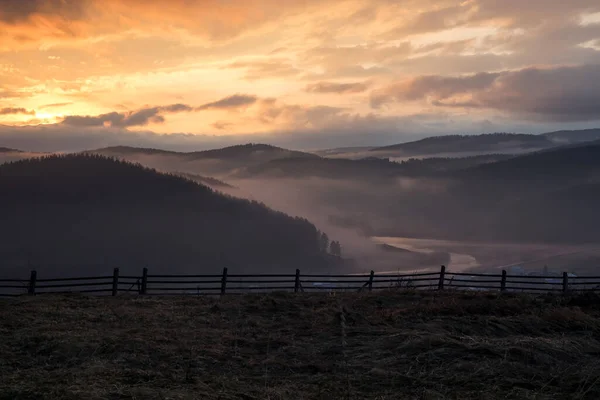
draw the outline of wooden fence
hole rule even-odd
[[[221,274],[205,275],[150,275],[147,268],[143,269],[141,276],[125,276],[119,274],[119,269],[115,268],[112,275],[100,276],[39,279],[36,271],[31,271],[29,279],[0,279],[0,296],[9,297],[13,296],[71,292],[117,296],[120,292],[144,295],[216,295],[279,291],[302,292],[329,291],[370,291],[378,289],[399,288],[421,290],[489,290],[517,292],[545,292],[600,291],[600,276],[571,276],[565,272],[560,276],[508,275],[504,269],[498,274],[457,273],[449,272],[443,265],[439,272],[408,274],[377,273],[344,275],[310,274],[301,275],[300,270],[296,270],[295,274],[229,274],[225,267]]]

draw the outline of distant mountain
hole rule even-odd
[[[582,145],[560,147],[548,150],[536,152],[496,162],[476,166],[464,171],[465,174],[487,180],[502,181],[516,180],[523,181],[534,181],[540,183],[547,182],[551,184],[562,183],[566,181],[573,183],[574,180],[583,181],[590,179],[600,178],[600,142],[592,142]]]
[[[492,134],[470,135],[451,135],[430,137],[416,141],[375,148],[369,151],[379,153],[393,153],[395,157],[408,156],[427,156],[440,154],[461,153],[500,152],[506,153],[513,152],[513,153],[541,149],[554,146],[554,142],[545,136],[508,133],[496,133]]]
[[[248,144],[232,146],[219,149],[209,150],[196,152],[186,153],[190,158],[215,159],[259,159],[263,162],[266,161],[265,158],[273,159],[290,158],[316,158],[316,155],[308,153],[286,149],[270,145],[249,143]]]
[[[18,153],[22,152],[21,150],[13,149],[12,148],[0,147],[0,153]]]
[[[290,272],[297,268],[321,271],[331,266],[331,257],[321,253],[316,228],[305,219],[293,218],[257,203],[226,196],[189,180],[101,156],[79,154],[31,159],[0,165],[0,218],[2,225],[0,232],[0,254],[4,271],[11,266],[24,265],[34,266],[46,275],[77,271],[77,275],[87,275],[100,272],[86,269],[91,265],[100,265],[103,273],[119,265],[125,273],[137,273],[145,266],[156,272],[214,273],[226,266],[237,272]]]
[[[600,129],[587,129],[585,130],[575,130],[550,132],[538,135],[510,133],[500,133],[473,135],[449,135],[429,137],[419,140],[387,146],[373,148],[369,150],[373,156],[398,158],[415,157],[429,157],[434,156],[438,157],[478,155],[495,153],[510,154],[519,154],[571,144],[577,144],[600,140]]]
[[[114,156],[120,155],[123,156],[139,154],[150,155],[177,155],[182,154],[177,152],[151,148],[142,148],[127,146],[112,146],[108,147],[92,150],[81,152],[87,154],[98,154]]]
[[[574,130],[566,130],[551,132],[542,135],[553,141],[562,144],[567,144],[580,143],[592,141],[600,140],[600,129],[596,129]]]
[[[140,163],[163,171],[178,171],[193,174],[216,176],[220,178],[225,178],[239,169],[275,160],[291,158],[315,159],[319,157],[313,154],[290,150],[263,144],[245,144],[218,149],[194,152],[174,152],[161,150],[130,147],[109,147],[88,152]]]
[[[362,147],[344,147],[328,149],[318,150],[312,152],[312,153],[322,157],[333,158],[349,158],[351,159],[364,157],[365,153],[375,148],[376,146],[366,146]]]

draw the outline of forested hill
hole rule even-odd
[[[22,152],[19,150],[18,150],[10,148],[4,147],[0,147],[0,153],[18,152]]]
[[[260,204],[226,196],[184,178],[159,173],[141,166],[96,155],[79,154],[31,159],[0,165],[0,218],[3,228],[0,232],[0,252],[5,268],[20,263],[49,269],[56,273],[65,273],[64,268],[76,268],[83,276],[87,265],[102,265],[104,273],[114,266],[137,271],[144,266],[152,267],[153,271],[200,273],[214,272],[225,266],[239,272],[263,272],[284,271],[288,273],[298,267],[321,269],[328,267],[332,258],[321,252],[317,229],[305,219],[295,218],[272,210]]]
[[[176,171],[226,179],[233,172],[241,168],[245,168],[275,160],[291,158],[318,159],[319,157],[313,154],[290,150],[268,145],[250,143],[211,150],[192,152],[176,152],[154,149],[117,146],[85,152],[123,159],[132,162],[138,162],[158,169],[162,171]]]
[[[421,155],[451,153],[476,152],[487,151],[498,152],[502,150],[532,150],[548,148],[556,145],[546,136],[508,133],[496,133],[494,134],[468,135],[450,135],[430,137],[415,141],[371,149],[372,152],[395,151],[405,155]]]

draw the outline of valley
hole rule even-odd
[[[454,270],[478,270],[529,262],[539,268],[534,259],[553,257],[575,270],[591,270],[599,257],[592,242],[600,237],[600,222],[597,214],[588,212],[600,199],[600,143],[595,141],[597,130],[576,133],[553,133],[536,136],[504,134],[435,138],[383,148],[358,149],[372,155],[363,159],[343,158],[345,149],[309,153],[260,144],[250,144],[221,149],[185,153],[120,146],[82,152],[81,157],[107,157],[135,163],[209,187],[218,194],[262,204],[297,219],[310,221],[315,227],[341,243],[344,262],[286,262],[279,270],[293,270],[293,265],[328,271],[403,271],[436,269],[443,264]],[[143,264],[163,265],[176,263],[185,271],[199,271],[191,259],[181,258],[183,242],[199,248],[193,252],[199,256],[206,244],[189,236],[185,227],[178,245],[168,244],[178,256],[118,255],[123,250],[95,250],[100,256],[87,257],[89,265],[124,264],[139,267]],[[18,244],[4,244],[2,250],[6,260],[15,265],[54,263],[74,264],[78,257],[61,258],[49,263],[49,251],[28,250],[25,235]],[[148,218],[145,213],[127,211],[138,225],[156,224],[156,230],[164,231],[168,220],[175,221],[172,207],[165,204],[157,214]],[[379,155],[383,152],[397,151],[421,156],[397,163]],[[6,148],[2,154],[11,154],[9,161],[45,156]],[[434,151],[449,153],[452,148],[484,152],[466,157],[444,157]],[[213,252],[207,265],[233,262],[231,253]],[[521,150],[516,154],[500,154],[508,148],[516,149],[517,143]],[[119,191],[125,188],[116,183],[110,190]],[[266,263],[257,269],[270,270]],[[102,176],[91,174],[89,179],[98,179]],[[573,255],[557,257],[572,250]],[[11,205],[10,196],[2,201]],[[165,237],[161,243],[173,243]],[[135,240],[123,237],[124,243]],[[39,187],[26,190],[45,190]],[[540,143],[547,147],[540,151]]]

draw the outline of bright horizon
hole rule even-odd
[[[504,132],[537,133],[565,129],[582,129],[600,126],[600,4],[595,0],[518,2],[514,0],[421,1],[357,0],[294,1],[140,0],[40,0],[36,1],[0,0],[0,145],[38,151],[64,151],[123,145],[190,151],[253,142],[302,149],[385,145],[413,140],[432,135]]]

